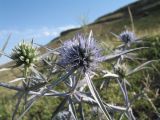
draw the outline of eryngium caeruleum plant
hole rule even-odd
[[[100,53],[101,50],[97,43],[95,39],[92,35],[92,33],[90,33],[90,36],[86,36],[79,34],[77,35],[72,39],[64,42],[62,46],[59,51],[60,55],[60,59],[59,63],[60,65],[70,69],[73,68],[79,68],[83,70],[83,72],[84,72],[89,69],[95,69],[97,66],[98,62],[98,58],[101,56]]]
[[[116,33],[111,33],[120,40],[126,45],[129,47],[130,47],[131,43],[137,42],[138,38],[136,36],[134,32],[127,30],[126,30],[122,32],[118,35],[114,34]]]
[[[127,30],[125,31],[121,33],[120,32],[119,39],[123,41],[124,43],[129,44],[135,41],[136,41],[137,38],[136,37],[135,33]]]
[[[11,53],[11,58],[16,61],[17,65],[23,65],[29,67],[36,62],[38,53],[37,50],[37,48],[35,47],[33,47],[32,43],[28,43],[23,41],[24,42],[19,43],[13,50],[12,55]]]
[[[101,51],[105,50],[99,46],[93,35],[91,31],[88,36],[81,34],[76,35],[75,37],[69,40],[64,42],[59,48],[52,49],[42,46],[49,51],[40,56],[37,65],[35,63],[37,56],[37,49],[30,44],[23,42],[13,49],[12,57],[10,58],[17,62],[18,65],[25,65],[23,66],[18,66],[20,69],[25,70],[24,74],[21,78],[17,78],[7,83],[0,82],[0,86],[18,91],[16,95],[18,100],[15,106],[12,116],[12,120],[20,120],[25,115],[38,99],[44,96],[50,97],[61,98],[61,103],[57,107],[54,112],[52,112],[51,120],[60,119],[67,119],[72,120],[85,119],[84,108],[84,104],[88,104],[90,108],[96,110],[97,114],[101,114],[100,119],[113,120],[117,114],[121,120],[126,118],[130,120],[134,120],[136,119],[132,111],[132,102],[130,102],[127,91],[127,86],[129,82],[126,77],[144,68],[144,66],[152,62],[153,61],[148,61],[139,66],[132,70],[127,70],[126,66],[124,66],[126,59],[130,59],[134,60],[134,57],[130,56],[129,53],[134,52],[138,50],[146,49],[148,47],[129,48],[133,41],[137,41],[137,40],[133,32],[125,31],[118,35],[114,34],[117,38],[121,40],[123,45],[114,49],[110,54],[102,54]],[[99,88],[94,84],[95,78],[100,79],[101,87],[102,88],[106,85],[103,85],[111,79],[117,83],[123,96],[124,102],[121,106],[116,105],[116,103],[108,103],[102,98],[97,90]],[[103,67],[100,69],[95,69],[101,65],[106,63],[112,65],[112,68]],[[63,90],[56,89],[59,85],[63,86]],[[40,64],[44,63],[43,67],[38,68],[39,63]],[[23,83],[17,86],[11,83]],[[30,72],[26,71],[26,68],[30,68]],[[57,59],[47,59],[49,58],[59,58]]]

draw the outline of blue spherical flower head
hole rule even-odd
[[[119,39],[123,41],[126,45],[130,46],[131,43],[135,41],[136,41],[137,38],[136,37],[135,33],[127,30],[125,31],[119,34],[121,35],[117,36],[119,37]]]
[[[91,31],[88,37],[84,35],[80,34],[76,35],[73,39],[66,41],[60,49],[59,51],[60,53],[60,59],[59,64],[65,67],[70,68],[80,68],[85,72],[90,69],[91,70],[97,68],[97,66],[98,60],[97,60],[100,56],[100,51],[101,51],[99,46],[98,46],[96,41],[94,37],[93,38],[92,33]]]

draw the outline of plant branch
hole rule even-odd
[[[18,91],[23,91],[26,90],[22,87],[18,86],[14,86],[7,83],[0,82],[0,86],[10,89]]]

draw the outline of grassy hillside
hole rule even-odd
[[[129,15],[128,10],[128,6],[130,7],[133,17],[134,20],[135,30],[139,36],[143,36],[148,35],[158,34],[160,30],[160,18],[159,14],[160,10],[160,1],[158,0],[152,0],[154,1],[148,0],[142,0],[140,1],[139,1],[124,7],[114,12],[107,15],[102,16],[95,20],[95,22],[91,23],[91,24],[83,26],[80,28],[69,30],[62,32],[60,36],[52,40],[48,45],[49,46],[56,46],[61,42],[58,40],[64,41],[62,40],[70,39],[76,33],[83,32],[81,33],[86,33],[91,30],[93,30],[94,34],[97,38],[97,39],[102,41],[113,42],[111,39],[114,39],[110,32],[118,33],[125,29],[123,28],[126,26],[129,28],[131,28],[131,24]]]
[[[62,32],[60,36],[54,39],[46,45],[51,48],[59,46],[62,42],[73,37],[76,33],[82,33],[87,34],[91,30],[93,31],[94,35],[99,42],[108,50],[113,48],[120,43],[114,36],[109,33],[112,32],[119,34],[126,27],[131,30],[131,22],[130,17],[128,11],[128,5],[114,12],[103,16],[98,18],[92,23],[81,27],[76,29],[69,30]],[[151,47],[150,51],[145,51],[139,54],[148,59],[160,59],[160,27],[160,0],[141,0],[129,5],[131,11],[133,16],[134,26],[137,36],[142,37],[147,37],[146,41],[148,41],[148,45]],[[148,96],[148,100],[143,99],[139,99],[139,100],[135,102],[134,108],[134,112],[139,120],[149,120],[147,119],[153,120],[157,118],[154,106],[160,113],[160,104],[159,102],[160,98],[158,89],[160,88],[160,84],[159,80],[160,76],[159,72],[160,66],[156,65],[155,66],[156,69],[149,71],[145,71],[141,72],[136,75],[131,77],[131,85],[133,86],[129,91],[129,96],[132,96],[136,93],[141,93],[142,87],[145,93],[146,92]],[[49,99],[45,97],[36,103],[34,107],[32,107],[30,111],[24,119],[25,120],[48,120],[51,115],[51,111],[53,111],[59,102],[59,100],[53,98]],[[12,96],[15,91],[11,91],[7,89],[0,87],[0,120],[10,120],[11,115],[15,102],[15,98]],[[104,99],[105,99],[109,102],[115,102],[121,104],[121,99],[114,95],[118,94],[118,88],[116,84],[112,83],[108,91],[104,90],[100,93],[102,94]],[[0,72],[0,81],[6,82],[15,78],[18,76],[21,76],[21,72],[19,69],[15,68],[9,71]],[[13,62],[0,66],[0,68],[14,65]],[[97,119],[91,117],[93,116],[88,116],[88,119]],[[145,76],[147,72],[149,75],[149,79]],[[99,81],[96,84],[98,89],[99,85],[100,87]],[[42,47],[41,50],[43,54],[45,51]],[[114,91],[110,88],[115,88]]]

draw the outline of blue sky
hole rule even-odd
[[[99,17],[105,14],[112,12],[121,7],[132,2],[137,1],[135,0],[82,0],[0,0],[0,47],[1,49],[3,45],[5,40],[10,33],[12,34],[12,35],[6,50],[4,51],[9,54],[10,54],[11,50],[16,44],[24,39],[25,40],[29,41],[33,38],[35,42],[43,45],[47,43],[52,39],[58,36],[60,32],[65,30],[68,29],[80,26],[82,23],[82,16],[83,18],[84,16],[88,23],[92,22]],[[9,59],[3,58],[0,59],[0,63],[4,63]]]

